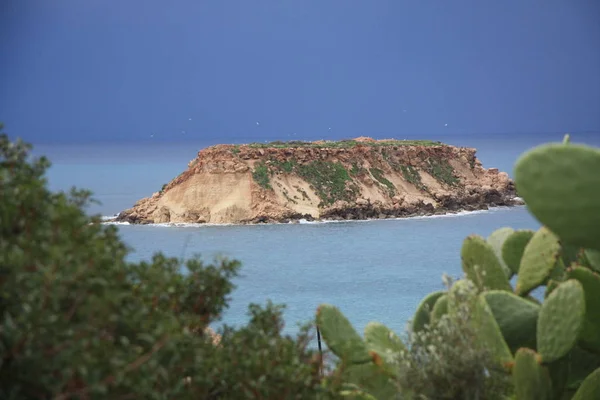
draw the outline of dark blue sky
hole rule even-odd
[[[379,137],[407,137],[427,134],[545,132],[600,130],[600,1],[596,0],[189,0],[160,1],[56,0],[1,0],[0,5],[0,117],[11,136],[20,136],[34,142],[97,141],[148,141],[153,132],[156,140],[208,139],[226,142],[264,138],[301,139],[354,137],[363,134]]]

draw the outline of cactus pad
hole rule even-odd
[[[504,227],[494,231],[492,234],[490,234],[486,240],[492,247],[505,273],[509,279],[513,276],[513,271],[508,267],[503,258],[502,253],[503,245],[506,240],[509,236],[515,232],[513,228],[508,227]]]
[[[431,314],[431,323],[434,324],[438,322],[441,318],[441,317],[447,313],[448,309],[448,297],[445,293],[436,301],[432,311]]]
[[[584,380],[572,399],[573,400],[583,400],[600,399],[600,367],[593,372]]]
[[[383,374],[381,370],[378,366],[372,363],[348,365],[343,370],[343,375],[346,381],[354,384],[358,386],[360,390],[368,393],[377,399],[391,399],[398,393],[398,389],[387,375]],[[365,397],[357,397],[361,399]]]
[[[585,296],[585,308],[586,312],[584,325],[579,337],[580,346],[590,351],[600,354],[600,275],[586,268],[580,267],[573,267],[568,272],[569,278],[574,279],[580,282],[584,290]]]
[[[587,249],[584,253],[587,263],[590,267],[592,269],[597,272],[600,272],[600,251]]]
[[[560,253],[560,244],[558,238],[550,231],[546,227],[541,227],[533,236],[525,248],[520,264],[516,288],[516,293],[520,295],[526,295],[532,290],[541,285],[546,281],[554,269]]]
[[[546,298],[550,295],[552,291],[558,287],[560,283],[556,281],[553,280],[549,280],[547,284],[544,296],[544,298]]]
[[[417,308],[417,310],[413,319],[412,324],[411,330],[416,333],[422,330],[426,324],[429,324],[430,320],[430,313],[439,297],[446,293],[443,291],[438,291],[429,294],[421,301]]]
[[[477,298],[474,310],[473,319],[475,324],[478,340],[488,348],[493,358],[503,366],[513,361],[512,354],[502,335],[501,331],[482,293]]]
[[[327,304],[319,305],[317,312],[317,323],[324,340],[333,353],[337,355],[338,357],[351,363],[365,363],[371,361],[371,357],[369,354],[365,343],[355,330],[347,319],[338,308]]]
[[[576,280],[572,279],[560,284],[546,299],[540,310],[537,326],[537,342],[538,350],[541,355],[544,362],[549,363],[559,359],[568,353],[574,346],[580,333],[584,323],[585,313],[585,298],[582,285]]]
[[[502,257],[505,263],[514,275],[518,273],[522,256],[525,248],[528,243],[534,235],[534,231],[530,230],[516,230],[504,241],[502,248]]]
[[[537,147],[520,157],[515,166],[515,180],[518,193],[524,200],[530,212],[543,224],[551,229],[566,243],[592,249],[600,250],[600,189],[600,150],[582,145],[547,144]]]
[[[539,357],[533,350],[526,348],[521,348],[516,352],[515,361],[512,373],[517,400],[552,400],[552,387],[549,374],[547,368],[541,365],[539,361]]]
[[[509,348],[514,352],[521,347],[525,347],[536,348],[536,330],[537,322],[540,306],[532,302],[508,292],[504,291],[490,291],[482,293],[496,321]]]
[[[375,322],[370,322],[365,328],[364,335],[368,350],[377,353],[387,364],[393,364],[405,347],[400,338],[392,331],[383,324]]]
[[[465,239],[461,250],[461,254],[463,270],[467,276],[480,290],[489,289],[494,289],[512,291],[508,278],[492,246],[481,237],[476,235],[471,235]]]

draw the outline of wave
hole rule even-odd
[[[236,226],[258,226],[299,224],[302,225],[315,225],[337,223],[361,223],[379,221],[395,221],[419,219],[448,218],[464,217],[493,212],[514,209],[524,207],[522,206],[499,206],[483,210],[448,212],[443,214],[411,216],[407,217],[401,217],[382,219],[346,220],[327,220],[309,221],[305,219],[301,219],[297,221],[291,221],[287,223],[271,223],[249,224],[221,223],[158,223],[139,225],[142,226],[168,228],[190,228],[213,227]],[[133,225],[128,222],[112,221],[116,216],[102,216],[103,225]]]

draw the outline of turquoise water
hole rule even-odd
[[[134,249],[130,256],[131,260],[149,259],[154,252],[160,251],[178,257],[199,254],[209,262],[217,254],[240,260],[243,266],[230,308],[223,316],[223,322],[234,325],[246,321],[246,305],[252,302],[264,304],[267,299],[286,304],[286,330],[293,333],[298,323],[310,320],[320,302],[338,305],[360,331],[371,320],[381,321],[401,334],[420,300],[429,292],[443,288],[441,277],[444,273],[457,278],[461,273],[459,252],[463,239],[470,234],[489,235],[492,231],[503,226],[536,229],[539,225],[527,212],[524,206],[457,215],[374,221],[247,226],[118,226],[125,242]],[[50,187],[58,190],[67,189],[73,185],[91,189],[102,205],[91,207],[90,212],[112,215],[130,206],[138,199],[149,195],[182,171],[198,150],[210,143],[162,144],[145,143],[121,145],[36,146],[35,153],[49,155],[54,164],[49,172]],[[532,135],[484,138],[455,136],[438,139],[454,144],[478,148],[478,155],[485,167],[497,167],[510,173],[515,160],[524,151],[540,143],[561,140],[560,136]],[[589,135],[575,140],[599,146],[600,137]]]

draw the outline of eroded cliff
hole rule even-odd
[[[150,197],[139,200],[133,207],[120,213],[116,219],[133,223],[238,223],[283,222],[302,219],[358,219],[398,217],[481,209],[493,206],[517,204],[513,183],[506,173],[493,169],[484,169],[475,156],[476,150],[445,145],[438,142],[418,141],[375,140],[368,138],[358,138],[350,141],[332,142],[300,142],[240,145],[218,145],[201,150],[185,171]]]

